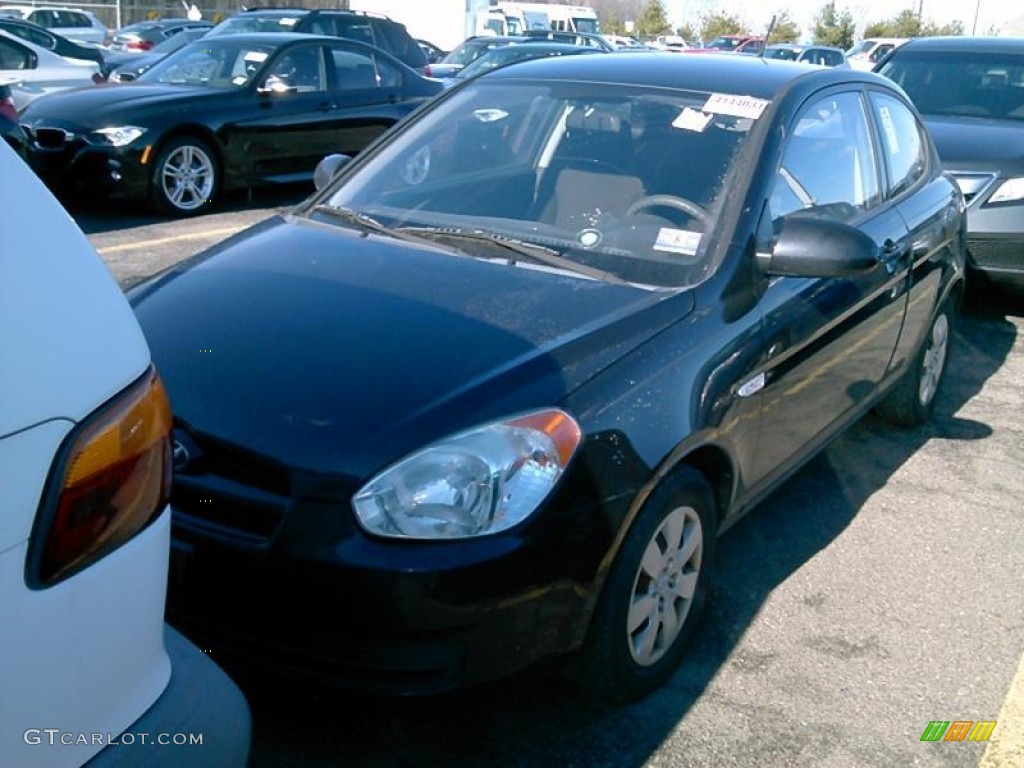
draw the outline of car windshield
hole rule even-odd
[[[875,41],[871,40],[863,40],[848,49],[845,53],[846,56],[852,56],[864,53],[870,50],[875,45]]]
[[[1024,121],[1024,54],[952,51],[917,51],[902,48],[897,50],[881,68],[880,73],[890,78],[905,90],[921,113],[931,115],[944,115],[964,117],[980,117]]]
[[[242,13],[220,23],[209,32],[210,36],[216,36],[232,34],[286,32],[292,31],[301,18],[301,14],[294,13],[249,15]]]
[[[443,64],[464,67],[489,51],[504,45],[505,43],[480,41],[468,41],[463,43],[441,60]]]
[[[753,124],[753,118],[731,116],[714,105],[732,101],[729,95],[575,82],[484,79],[471,81],[392,138],[386,149],[347,174],[343,184],[319,197],[314,215],[336,216],[400,236],[423,238],[484,258],[538,268],[531,260],[508,255],[528,250],[536,261],[566,269],[647,286],[674,287],[695,284],[708,274],[706,233],[714,226],[735,155]]]
[[[138,81],[148,83],[178,84],[219,88],[243,88],[253,81],[276,48],[271,45],[242,42],[230,38],[197,41],[169,55],[138,77]]]
[[[598,34],[600,30],[598,20],[594,18],[587,18],[573,17],[573,22],[578,33]]]
[[[474,77],[485,72],[514,62],[554,55],[558,55],[565,52],[561,49],[553,50],[541,45],[518,45],[504,47],[492,50],[481,56],[458,72],[455,77],[462,79]]]
[[[725,50],[731,50],[739,46],[741,42],[740,38],[719,37],[710,43],[707,47],[712,49]]]
[[[159,43],[151,49],[151,53],[167,54],[179,50],[189,43],[194,41],[207,34],[209,28],[186,29],[175,34],[163,41]]]
[[[765,57],[774,59],[796,61],[799,55],[799,51],[787,48],[772,48],[770,47],[765,50]]]

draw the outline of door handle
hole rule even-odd
[[[322,102],[322,103],[318,105],[318,111],[331,111],[336,109],[337,105],[333,103],[326,102]]]

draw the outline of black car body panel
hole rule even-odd
[[[258,93],[258,76],[245,88],[198,87],[141,81],[71,90],[36,100],[22,115],[22,123],[30,137],[32,165],[54,187],[76,185],[145,201],[151,185],[151,159],[169,139],[182,135],[196,136],[212,147],[223,170],[220,191],[310,179],[318,160],[333,152],[354,154],[440,89],[440,85],[415,73],[379,50],[351,41],[296,34],[250,36],[275,48],[265,65],[269,69],[282,57],[299,49],[324,46],[328,56],[335,50],[379,58],[396,73],[397,81],[359,89],[341,88],[329,68],[326,90],[267,95]],[[110,125],[131,125],[147,129],[139,138],[119,148],[97,140],[93,131]],[[171,55],[185,57],[200,40]]]
[[[480,76],[434,101],[381,144],[344,167],[334,185],[286,217],[273,218],[128,293],[173,401],[178,430],[171,620],[221,653],[363,689],[423,693],[479,682],[581,646],[609,571],[634,520],[658,488],[685,467],[703,472],[716,493],[715,528],[722,531],[907,376],[939,307],[956,296],[963,283],[963,200],[921,130],[923,164],[913,184],[877,199],[843,233],[855,228],[870,258],[830,277],[768,275],[776,223],[765,215],[779,182],[779,171],[810,107],[841,95],[867,115],[873,93],[917,119],[898,91],[871,74],[760,62],[751,58],[573,56],[527,62]],[[519,88],[610,91],[619,83],[622,92],[740,94],[738,110],[758,110],[734,159],[706,241],[707,270],[678,285],[658,287],[540,269],[376,231],[372,224],[342,223],[318,206],[405,150],[402,138],[478,89],[501,93]],[[353,513],[352,497],[373,475],[438,439],[520,412],[557,406],[578,421],[584,437],[565,474],[532,515],[508,531],[458,540],[401,540],[368,533]],[[507,108],[476,110],[470,121],[501,124]],[[872,165],[882,186],[894,181],[887,164]]]
[[[1018,84],[1024,69],[1024,39],[982,37],[914,39],[894,51],[874,69],[901,84],[923,115],[946,169],[957,179],[968,202],[969,264],[976,278],[1024,287],[1024,191],[999,200],[1000,189],[1012,180],[1024,178],[1024,94]]]

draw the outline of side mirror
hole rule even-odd
[[[351,156],[340,154],[332,154],[323,158],[317,165],[314,172],[314,181],[315,189],[318,191],[326,187],[346,164],[352,159]]]
[[[836,277],[851,276],[869,272],[879,264],[879,247],[872,238],[859,229],[832,218],[807,216],[797,213],[781,219],[774,243],[769,253],[758,252],[757,258],[763,272],[769,275],[813,277]]]

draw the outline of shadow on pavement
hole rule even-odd
[[[614,708],[586,700],[558,679],[556,664],[480,688],[436,698],[385,699],[340,692],[287,689],[235,673],[249,698],[255,720],[251,766],[264,766],[475,766],[642,766],[668,737],[724,665],[755,667],[772,661],[734,649],[774,589],[843,533],[870,496],[884,486],[901,466],[932,438],[979,441],[992,433],[990,425],[955,416],[1004,362],[1016,339],[1017,328],[987,302],[983,313],[969,307],[956,332],[947,378],[931,424],[910,432],[889,426],[871,415],[861,420],[730,531],[719,542],[716,583],[687,658],[669,685],[641,702]],[[851,637],[813,638],[815,650],[841,658],[879,652]]]

